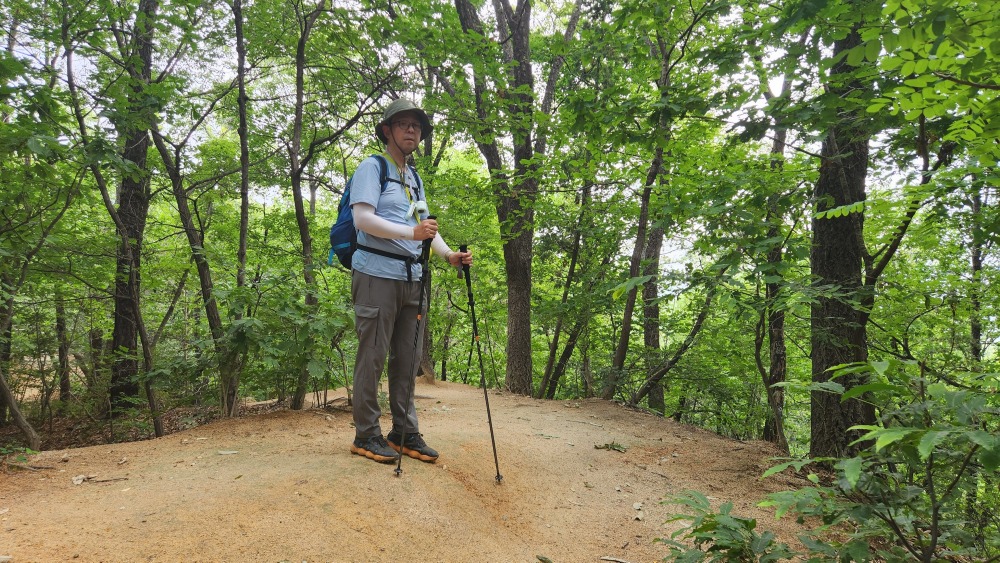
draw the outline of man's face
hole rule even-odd
[[[387,138],[394,141],[404,154],[409,154],[415,151],[420,141],[422,128],[421,121],[418,114],[412,111],[406,111],[394,115],[388,124],[383,127],[389,127],[389,131],[385,131]]]

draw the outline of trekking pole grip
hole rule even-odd
[[[459,271],[458,276],[460,279],[464,273],[465,279],[469,279],[469,265],[463,263],[461,271]],[[469,245],[465,244],[458,245],[458,252],[469,252]]]
[[[429,238],[422,241],[421,263],[426,263],[429,258],[431,246],[433,241],[433,237]],[[427,219],[432,220],[436,220],[436,215],[428,215]]]

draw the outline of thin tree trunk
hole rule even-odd
[[[973,188],[971,207],[970,266],[971,279],[969,295],[970,307],[970,336],[969,349],[971,369],[972,373],[981,373],[983,356],[982,326],[982,307],[981,298],[984,288],[982,274],[984,253],[986,242],[983,226],[983,186],[974,175],[971,184]],[[971,470],[974,485],[968,489],[964,499],[966,519],[972,523],[971,529],[976,536],[976,543],[981,546],[985,545],[986,539],[984,532],[987,527],[987,513],[979,498],[979,488],[985,479],[990,479],[977,468]],[[993,490],[987,481],[985,490]]]
[[[762,433],[764,440],[774,443],[781,451],[787,454],[789,450],[784,428],[784,388],[777,385],[786,381],[787,367],[787,355],[785,339],[785,308],[779,304],[783,284],[781,279],[765,282],[765,314],[767,328],[769,359],[767,370],[760,369],[769,409]],[[772,194],[768,197],[766,222],[768,226],[767,239],[773,241],[779,240],[784,216],[779,194]],[[786,147],[787,129],[777,119],[775,137],[771,149],[771,171],[783,170],[784,152]],[[774,242],[767,254],[768,273],[771,278],[781,277],[783,257],[783,243]],[[792,79],[786,76],[783,81],[780,97],[785,98],[790,94]],[[807,36],[803,33],[802,42]]]
[[[237,54],[238,124],[238,135],[240,142],[240,214],[239,243],[237,255],[237,288],[246,287],[249,211],[249,172],[250,164],[248,118],[248,97],[246,89],[246,47],[242,0],[233,0],[232,9],[234,17],[235,40]],[[228,380],[222,379],[221,397],[223,412],[231,418],[239,413],[239,388],[244,358],[233,357],[235,369],[228,374]],[[234,312],[235,320],[242,320],[244,313],[241,309]]]
[[[637,277],[640,271],[642,258],[644,254],[650,213],[649,206],[652,189],[663,172],[664,154],[663,146],[671,138],[672,118],[666,111],[659,111],[657,126],[651,134],[657,138],[656,147],[653,152],[654,156],[648,169],[641,198],[640,214],[633,253],[630,262],[629,274],[631,278]],[[701,21],[715,13],[714,5],[708,4],[703,10],[691,12],[691,19],[672,43],[658,33],[651,49],[651,56],[660,58],[660,74],[656,83],[661,105],[666,105],[670,100],[672,88],[672,72],[688,52],[687,45]],[[632,331],[633,315],[639,287],[632,287],[627,295],[622,327],[612,360],[611,372],[600,395],[607,400],[613,398],[621,382]]]
[[[325,9],[326,4],[325,0],[319,0],[313,10],[300,16],[300,35],[296,46],[295,61],[295,100],[292,138],[289,148],[290,172],[290,180],[296,219],[301,245],[302,274],[304,282],[304,303],[306,307],[307,315],[315,315],[318,310],[318,301],[313,259],[312,241],[309,221],[302,195],[304,171],[307,164],[302,155],[303,146],[302,139],[305,99],[305,89],[306,47],[317,19]],[[309,376],[307,366],[308,362],[301,362],[295,388],[290,405],[293,410],[301,410],[304,406]]]
[[[591,310],[589,304],[585,309],[580,311],[573,326],[569,331],[564,349],[553,369],[553,373],[545,390],[544,398],[554,399],[557,388],[566,371],[575,349],[581,337],[589,325]],[[598,269],[599,275],[589,282],[582,294],[592,294],[596,285],[604,281],[612,256],[610,253],[604,255]]]
[[[71,399],[70,362],[70,343],[68,339],[65,306],[60,293],[57,289],[56,302],[56,333],[58,345],[57,358],[58,366],[57,370],[59,386],[60,415],[64,413],[68,403]]]
[[[237,129],[240,145],[240,220],[239,243],[237,254],[237,288],[246,287],[246,270],[248,239],[249,207],[249,170],[250,164],[248,130],[248,96],[246,90],[246,46],[243,25],[242,0],[233,0],[232,9],[234,17],[236,51],[237,55],[238,120],[239,124]],[[223,404],[226,411],[235,414],[235,408],[228,408],[231,402],[224,400]],[[243,311],[235,311],[236,320],[242,319]],[[238,391],[238,379],[232,387]]]
[[[658,356],[661,345],[660,340],[660,311],[658,300],[660,255],[664,237],[664,230],[662,226],[656,226],[650,232],[645,251],[644,260],[646,265],[643,274],[651,277],[643,286],[643,330],[647,361]],[[647,403],[651,409],[662,414],[665,409],[663,384],[657,381],[649,390]],[[648,374],[652,372],[652,365],[647,365]]]
[[[575,274],[583,238],[583,223],[587,213],[590,201],[590,185],[588,182],[583,188],[580,201],[580,209],[573,237],[569,268],[565,278],[560,304],[562,312],[557,319],[545,369],[539,389],[538,398],[546,397],[549,393],[550,383],[553,377],[553,372],[561,334],[563,321],[565,317],[566,305],[569,299],[569,294],[571,287],[575,281]],[[551,385],[551,391],[554,395],[556,385]]]
[[[417,371],[417,375],[421,377],[423,382],[433,385],[436,383],[437,376],[434,369],[431,352],[432,332],[428,319],[429,315],[424,315],[424,327],[421,345],[422,350],[421,359]],[[430,309],[430,300],[433,278],[432,269],[428,266],[425,273],[426,278],[426,299],[425,304],[429,313]]]
[[[8,383],[8,367],[12,359],[12,345],[11,341],[14,300],[14,291],[9,291],[7,298],[0,302],[0,401],[5,407],[15,425],[20,429],[26,440],[30,449],[38,451],[41,447],[41,438],[21,411]],[[13,288],[13,281],[5,273],[0,281],[0,286],[7,288]]]
[[[680,360],[687,351],[691,348],[707,317],[717,289],[717,283],[708,288],[704,303],[689,332],[685,339],[671,357],[661,366],[651,371],[644,383],[628,401],[628,405],[635,406],[649,393],[651,389],[659,383]],[[723,268],[716,277],[721,278],[729,268]]]
[[[589,353],[589,345],[588,340],[585,335],[583,344],[581,347],[581,360],[580,373],[581,385],[583,389],[583,396],[589,398],[594,396],[593,390],[595,389],[593,372],[591,366],[591,359]]]
[[[587,318],[580,314],[568,332],[565,346],[557,361],[553,364],[552,373],[548,381],[546,381],[546,387],[540,389],[540,398],[550,399],[554,399],[560,381],[565,373],[567,366],[580,337],[587,325]]]
[[[982,324],[983,325],[981,296],[983,292],[983,281],[982,277],[984,249],[986,242],[984,230],[982,226],[983,216],[983,186],[975,176],[972,182],[974,192],[972,197],[971,206],[972,221],[970,247],[970,263],[971,283],[969,295],[971,313],[970,318],[970,356],[973,372],[981,372],[983,355]]]
[[[610,401],[616,393],[622,377],[631,334],[633,314],[638,293],[638,287],[632,287],[627,293],[619,338],[615,348],[612,360],[611,371],[601,393],[601,397]],[[644,253],[644,245],[647,239],[646,232],[649,219],[649,204],[652,191],[651,186],[659,172],[662,162],[663,150],[658,148],[655,156],[647,174],[646,184],[641,193],[640,200],[640,212],[634,246],[629,268],[629,278],[637,278],[640,274],[641,263]]]
[[[158,128],[154,126],[152,130],[153,139],[170,178],[173,193],[182,227],[186,236],[199,279],[203,306],[217,356],[221,389],[221,405],[225,416],[236,416],[238,412],[239,355],[228,346],[226,339],[226,332],[215,296],[213,277],[210,265],[204,250],[204,233],[195,224],[188,202],[188,195],[184,188],[184,179],[179,168],[179,148],[175,154],[171,153]]]
[[[777,283],[766,283],[766,308],[769,360],[768,370],[762,371],[769,412],[763,431],[763,439],[773,443],[784,453],[788,453],[788,444],[784,429],[784,389],[776,384],[786,381],[787,365],[787,356],[784,337],[785,315],[784,310],[776,304],[782,286]],[[768,263],[773,264],[781,262],[781,248],[777,245],[768,253]]]
[[[664,150],[661,143],[654,149],[654,156],[648,169],[640,199],[640,209],[634,246],[629,266],[629,278],[635,278],[640,275],[642,258],[645,254],[645,248],[650,211],[650,202],[652,195],[652,189],[663,170]],[[602,398],[609,400],[613,398],[621,381],[632,332],[633,314],[638,293],[638,287],[633,286],[627,293],[621,329],[612,359],[611,372],[602,391]],[[667,99],[669,94],[671,64],[670,57],[661,44],[660,76],[656,82],[662,98]],[[663,136],[664,140],[669,138],[671,125],[665,113],[661,113],[654,135]]]

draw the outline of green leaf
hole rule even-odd
[[[877,38],[867,42],[865,45],[865,59],[871,62],[877,62],[882,49],[881,42]]]
[[[997,437],[983,430],[975,430],[966,434],[972,442],[985,449],[997,449],[998,443]]]
[[[852,488],[856,487],[860,477],[863,465],[861,458],[856,457],[845,460],[841,463],[841,468],[844,472],[845,478],[851,486]]]
[[[887,360],[885,361],[874,361],[870,362],[871,367],[879,374],[884,376],[886,372],[893,363],[893,362]]]
[[[319,378],[323,376],[326,370],[326,366],[322,361],[315,359],[311,359],[307,365],[307,370],[310,376],[315,378]]]
[[[899,44],[903,49],[908,49],[912,46],[914,42],[913,31],[908,27],[903,27],[898,34]],[[912,53],[910,53],[910,57],[912,58]]]
[[[844,386],[838,383],[831,381],[824,382],[814,382],[806,388],[811,391],[823,391],[838,394],[842,394],[844,391]]]
[[[800,471],[804,466],[816,460],[806,459],[804,460],[794,460],[779,464],[768,469],[764,473],[760,478],[763,479],[781,472],[790,467],[794,467],[796,471]]]
[[[879,67],[886,71],[890,71],[900,67],[904,61],[899,57],[885,57],[879,61]]]
[[[932,23],[932,33],[936,36],[941,36],[945,34],[947,23],[947,12],[944,12],[935,19]]]
[[[856,386],[844,392],[841,399],[843,401],[857,397],[867,392],[890,391],[901,392],[906,390],[899,386],[887,383],[870,383],[872,384],[867,384]]]
[[[875,433],[877,437],[876,438],[875,449],[878,451],[885,447],[903,439],[917,431],[915,428],[889,428]]]
[[[937,444],[951,432],[947,431],[927,431],[921,439],[918,445],[918,450],[922,460],[926,460],[930,455]]]
[[[859,66],[863,61],[865,57],[865,46],[861,45],[853,48],[847,53],[846,61],[848,65],[855,66]]]
[[[632,278],[614,288],[612,291],[612,295],[615,300],[620,299],[625,294],[636,287],[644,284],[654,276],[639,276],[641,277]]]
[[[989,472],[996,471],[1000,465],[1000,449],[982,449],[979,455],[979,459],[985,469]]]

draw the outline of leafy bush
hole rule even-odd
[[[670,560],[688,563],[695,562],[765,562],[787,560],[794,555],[787,545],[775,541],[774,533],[766,531],[759,535],[756,530],[756,520],[731,515],[732,503],[728,502],[722,505],[718,512],[713,512],[708,497],[696,491],[689,491],[667,502],[682,505],[691,510],[694,514],[675,514],[667,522],[690,520],[689,525],[673,533],[670,539],[657,540],[670,546]],[[693,547],[687,543],[680,543],[678,538],[693,543]]]
[[[813,486],[772,494],[762,505],[774,507],[779,517],[794,513],[800,522],[816,526],[800,538],[807,551],[793,554],[767,533],[757,534],[755,522],[730,515],[731,505],[724,505],[718,513],[712,513],[705,498],[690,495],[680,501],[694,511],[693,515],[677,515],[671,520],[690,519],[692,525],[674,534],[694,541],[695,551],[670,540],[672,559],[680,561],[761,561],[796,555],[808,561],[887,561],[1000,560],[1000,524],[995,516],[998,503],[995,472],[1000,464],[1000,441],[996,401],[997,375],[979,375],[946,384],[930,380],[917,362],[889,361],[839,367],[836,376],[865,371],[872,383],[843,392],[843,400],[861,396],[875,401],[881,410],[881,425],[852,427],[863,434],[854,444],[866,446],[858,456],[845,459],[810,459],[786,461],[766,471],[764,477],[792,468],[799,470],[818,463],[833,467],[833,474],[822,478],[816,473],[808,475]]]

